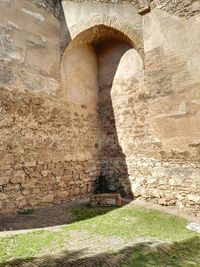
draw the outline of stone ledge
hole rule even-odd
[[[90,201],[91,206],[121,206],[122,204],[121,197],[119,193],[104,193],[102,194],[96,194],[91,196]]]
[[[151,11],[150,6],[151,5],[147,5],[143,7],[142,7],[138,10],[138,14],[142,15],[146,15],[147,13]]]

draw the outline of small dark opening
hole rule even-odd
[[[109,193],[113,193],[117,191],[114,191],[109,188],[109,183],[107,178],[106,180],[106,176],[101,173],[96,182],[96,185],[95,194]]]

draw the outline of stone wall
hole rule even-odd
[[[198,213],[200,209],[200,168],[199,145],[200,141],[199,128],[200,123],[199,104],[200,80],[199,21],[196,17],[184,21],[180,18],[174,17],[162,11],[155,9],[143,18],[145,65],[144,76],[132,73],[131,79],[123,82],[125,74],[115,78],[112,90],[112,98],[119,141],[126,158],[129,179],[134,196],[138,197],[164,205],[175,205],[182,209],[194,210]],[[137,59],[135,65],[140,66]],[[133,71],[134,65],[129,65]],[[125,59],[124,64],[129,63]]]
[[[39,7],[44,8],[49,12],[50,12],[55,15],[58,19],[60,17],[61,9],[61,0],[27,0],[25,1],[30,1],[35,4],[35,5]]]
[[[146,2],[148,0],[114,0],[116,1],[110,0],[77,0],[75,1],[71,0],[62,0],[62,2],[68,1],[80,3],[83,2],[85,3],[88,2],[92,3],[91,2],[104,4],[107,3],[112,4],[114,7],[114,4],[118,4],[121,5],[119,4],[129,3],[134,6],[138,8],[139,8],[140,4],[140,1],[142,1]]]
[[[117,4],[120,5],[127,4],[127,3],[131,5],[131,7],[135,7],[139,11],[140,9],[149,5],[151,9],[155,8],[163,10],[169,13],[170,14],[178,16],[185,18],[189,18],[200,13],[200,4],[199,0],[114,0],[116,1],[110,0],[57,0],[28,0],[26,1],[31,1],[39,7],[42,7],[53,13],[56,17],[60,17],[61,7],[60,3],[63,2],[67,1],[76,2],[80,3],[81,2],[107,3],[111,4],[113,6]]]
[[[74,3],[65,1],[64,7],[66,23],[61,15],[62,33],[60,38],[60,22],[52,13],[57,1],[23,0],[0,0],[0,132],[1,136],[0,149],[0,212],[12,212],[29,208],[34,208],[87,197],[91,194],[95,180],[101,171],[109,178],[111,189],[126,195],[142,198],[164,205],[174,205],[186,209],[200,210],[200,137],[199,133],[200,73],[200,63],[199,1],[151,1],[151,12],[141,17],[138,13],[138,1],[132,4],[124,3],[120,5],[100,3]],[[60,55],[72,38],[72,41],[66,50],[60,67]],[[144,6],[147,1],[140,1]],[[67,29],[63,35],[63,27]],[[60,84],[60,68],[62,79]]]
[[[198,0],[153,0],[155,1],[151,1],[151,6],[152,8],[155,7],[158,9],[164,10],[165,11],[170,14],[182,17],[182,18],[186,18],[186,19],[196,15],[200,14],[200,1]]]
[[[122,196],[132,195],[131,194],[130,184],[128,178],[128,174],[125,155],[122,150],[122,148],[119,143],[119,134],[116,127],[116,110],[113,110],[113,98],[111,97],[112,91],[112,85],[117,71],[121,73],[121,70],[118,69],[120,60],[124,60],[123,59],[124,54],[131,48],[131,45],[123,41],[117,40],[106,40],[108,41],[101,42],[96,45],[95,48],[98,60],[98,71],[99,93],[99,106],[100,128],[101,156],[101,169],[103,174],[106,178],[109,184],[110,189],[121,193]]]
[[[28,89],[36,91],[45,91],[49,93],[55,94],[59,87],[60,73],[60,25],[58,20],[53,15],[42,8],[39,8],[30,1],[22,0],[9,0],[0,2],[0,85],[8,88],[24,90]]]
[[[156,1],[157,8],[142,17],[142,23],[139,18],[131,21],[132,28],[137,29],[140,33],[142,25],[144,49],[144,58],[137,48],[126,51],[118,63],[116,72],[113,78],[112,84],[108,86],[110,93],[100,86],[99,101],[103,108],[100,117],[107,128],[103,127],[101,133],[101,145],[105,160],[101,157],[101,168],[110,178],[113,189],[120,190],[120,183],[124,192],[129,193],[130,186],[134,196],[143,198],[164,205],[176,205],[181,208],[199,211],[200,206],[199,177],[200,172],[199,167],[199,117],[200,62],[199,55],[199,17],[190,18],[186,15],[187,20],[174,16],[175,12],[171,12],[172,8],[168,2],[162,6]],[[107,79],[112,63],[112,49],[105,50],[101,44],[99,50],[102,54],[100,61],[105,57],[106,68],[102,68],[102,79]],[[95,19],[102,16],[102,9],[98,8],[88,19],[93,22],[93,26],[99,22]],[[110,21],[111,27],[120,29],[117,23],[124,20],[119,11],[115,19]],[[125,26],[120,30],[133,40],[134,32],[130,33],[129,28]],[[68,29],[76,28],[76,12],[72,12],[74,24]],[[119,153],[125,157],[118,161],[114,155]],[[122,169],[126,169],[126,178],[122,173]],[[97,41],[99,32],[95,30]],[[77,26],[79,24],[80,15],[77,19]],[[101,76],[101,65],[98,70]],[[68,18],[69,24],[73,21]],[[94,4],[90,5],[94,8]],[[181,16],[181,13],[176,13]]]
[[[65,1],[67,2],[71,1],[72,2],[78,2],[78,3],[82,2],[87,3],[87,2],[100,3],[108,3],[114,7],[116,4],[122,7],[124,3],[125,4],[129,4],[132,8],[135,7],[139,13],[141,8],[149,6],[152,10],[155,8],[165,11],[170,14],[182,17],[183,18],[189,18],[198,14],[200,14],[200,4],[199,0],[114,0],[116,1],[111,0],[62,0],[63,4]]]
[[[142,42],[140,34],[142,34],[142,17],[136,12],[138,11],[136,7],[125,3],[121,5],[105,3],[100,3],[80,2],[80,3],[73,1],[63,1],[62,4],[69,33],[70,33],[72,39],[78,36],[82,32],[91,28],[97,25],[102,25],[114,28],[126,34],[133,41],[136,46],[140,47]]]
[[[22,209],[42,207],[51,204],[88,197],[91,192],[94,178],[99,174],[99,165],[96,150],[96,141],[95,136],[99,136],[95,126],[96,118],[85,109],[81,109],[83,113],[73,112],[74,107],[66,104],[56,97],[51,97],[45,94],[27,91],[23,93],[18,91],[11,91],[1,88],[0,93],[1,100],[0,107],[0,129],[1,133],[0,152],[1,161],[0,164],[0,212],[12,212]]]
[[[200,117],[199,110],[200,74],[200,42],[199,21],[197,17],[185,21],[177,17],[174,17],[164,12],[156,9],[144,17],[144,39],[145,61],[145,71],[147,94],[146,100],[147,110],[146,118],[147,126],[145,137],[141,143],[138,153],[140,158],[135,159],[133,166],[138,162],[139,163],[138,174],[133,185],[135,194],[149,199],[153,199],[163,205],[176,205],[181,208],[191,207],[199,211],[200,204],[199,179],[200,170],[199,145],[200,141],[199,128]],[[142,169],[144,173],[141,175]]]
[[[95,113],[85,105],[78,103],[68,103],[63,96],[57,96],[60,82],[60,55],[59,22],[50,12],[36,6],[29,1],[16,0],[0,1],[0,25],[1,33],[0,40],[1,44],[0,51],[1,62],[0,79],[0,132],[1,136],[0,149],[0,213],[15,212],[19,210],[36,208],[54,204],[64,201],[71,201],[87,197],[91,194],[94,178],[100,173],[100,167],[98,156],[98,139],[99,133],[97,129],[98,119]]]
[[[63,57],[61,69],[62,80],[61,85],[61,93],[65,98],[67,102],[71,102],[82,105],[89,109],[95,113],[97,112],[98,91],[97,74],[97,63],[96,56],[93,49],[91,45],[85,44],[81,45],[78,45],[66,50],[66,51]]]

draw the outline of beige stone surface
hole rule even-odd
[[[59,38],[60,30],[60,25],[58,20],[50,13],[43,9],[38,7],[29,1],[21,0],[12,0],[8,1],[1,1],[0,6],[0,85],[15,89],[25,90],[27,89],[41,91],[41,90],[55,94],[59,87],[60,73],[60,42]]]
[[[162,205],[176,205],[181,209],[192,209],[198,213],[200,204],[199,199],[199,186],[200,182],[199,177],[200,172],[199,167],[199,151],[200,135],[199,120],[200,116],[199,111],[200,71],[199,28],[199,18],[195,17],[184,21],[177,17],[172,16],[162,11],[155,10],[143,17],[144,21],[143,27],[144,31],[145,67],[145,81],[144,94],[140,95],[138,86],[138,97],[136,93],[132,100],[133,106],[126,106],[130,111],[134,109],[134,114],[140,118],[140,122],[133,124],[137,137],[132,133],[124,133],[122,130],[122,138],[127,148],[126,152],[128,169],[131,176],[131,185],[133,192],[136,197],[144,198]],[[132,144],[126,141],[132,135]]]
[[[106,3],[84,2],[66,1],[62,1],[62,4],[66,19],[67,25],[69,29],[69,32],[73,27],[73,26],[77,24],[78,25],[83,22],[87,24],[89,21],[96,17],[107,17],[114,18],[122,20],[124,23],[128,23],[130,25],[134,25],[138,31],[141,30],[141,18],[139,14],[137,14],[137,10],[134,5],[130,5],[125,3],[121,5],[113,5]]]
[[[175,205],[181,209],[192,209],[196,212],[200,211],[200,69],[200,41],[198,1],[177,1],[173,5],[167,0],[151,1],[151,11],[141,17],[138,13],[138,5],[135,0],[133,4],[123,3],[117,4],[63,1],[66,25],[62,16],[62,32],[65,26],[65,34],[60,35],[60,21],[48,9],[40,8],[42,2],[19,0],[0,1],[0,159],[0,212],[2,213],[50,205],[66,201],[71,201],[89,196],[93,192],[95,182],[101,170],[109,181],[110,189],[126,196],[133,196],[164,205]],[[66,49],[60,65],[60,48],[65,46],[71,39],[72,41]]]
[[[82,111],[81,115],[75,112],[73,106],[56,97],[51,97],[46,94],[27,91],[23,93],[17,90],[11,91],[1,88],[0,114],[4,116],[4,123],[0,128],[1,133],[0,152],[0,158],[2,159],[0,163],[0,196],[1,202],[0,213],[11,212],[16,211],[21,209],[34,208],[87,197],[90,195],[94,181],[94,177],[99,176],[98,150],[95,145],[98,141],[97,120],[94,115],[87,110],[80,108]],[[6,117],[12,117],[12,122],[10,125],[10,119],[6,120]]]
[[[61,88],[63,96],[67,98],[65,99],[70,102],[76,102],[87,105],[93,106],[97,105],[98,97],[97,69],[97,62],[93,47],[90,45],[86,44],[84,45],[78,45],[72,48],[67,50],[64,55],[62,61],[61,71],[62,79],[62,84]]]
[[[142,21],[141,17],[137,12],[136,6],[125,3],[121,5],[104,3],[86,2],[81,2],[63,1],[62,4],[66,22],[68,33],[72,39],[76,38],[83,32],[89,30],[93,27],[97,26],[102,25],[113,28],[125,34],[131,41],[133,46],[137,47],[140,54],[143,55],[142,25]],[[98,32],[94,33],[98,37]]]

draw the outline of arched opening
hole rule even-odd
[[[95,51],[97,56],[98,70],[99,102],[98,100],[99,107],[100,129],[100,139],[101,149],[100,153],[101,165],[101,170],[104,176],[109,180],[110,188],[119,192],[123,195],[130,194],[130,187],[128,178],[128,174],[125,156],[119,143],[115,117],[115,112],[113,108],[111,93],[114,78],[116,74],[120,61],[123,56],[128,50],[132,48],[130,44],[123,40],[114,40],[109,38],[106,40],[101,41],[94,45]]]
[[[110,27],[100,25],[91,28],[81,33],[70,43],[63,56],[61,72],[62,81],[61,92],[64,98],[69,102],[73,102],[79,112],[83,112],[78,107],[84,107],[97,118],[97,124],[90,127],[97,127],[98,137],[96,144],[96,153],[99,163],[99,170],[106,178],[108,182],[110,190],[119,192],[123,196],[131,196],[131,187],[129,179],[126,157],[124,150],[119,140],[120,132],[122,135],[122,128],[127,129],[126,121],[122,126],[120,121],[123,116],[124,111],[120,105],[120,94],[126,93],[126,87],[130,87],[131,83],[138,78],[138,68],[132,65],[139,63],[139,69],[141,69],[142,61],[139,55],[134,48],[131,40],[121,32]],[[130,127],[132,127],[131,118],[128,122]]]

